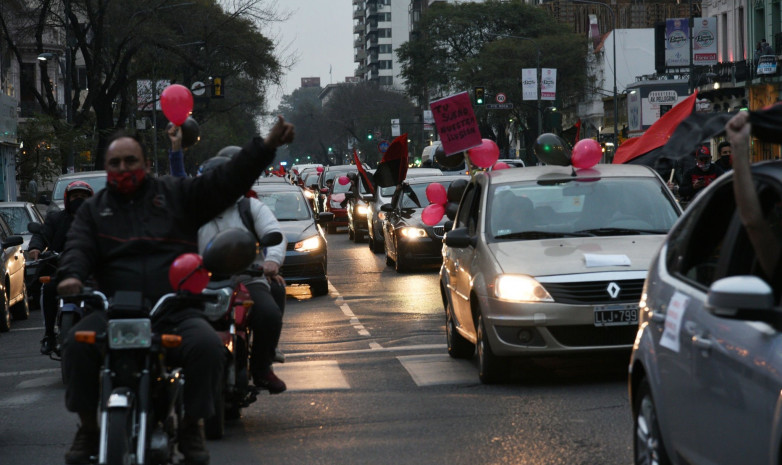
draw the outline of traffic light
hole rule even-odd
[[[224,98],[223,77],[214,77],[212,80],[212,89],[211,96],[214,98]]]
[[[483,87],[475,87],[474,90],[474,94],[476,105],[482,105],[484,104],[485,92],[485,88]]]
[[[374,140],[373,139],[373,134],[372,130],[367,130],[367,132],[366,137],[368,141]]]

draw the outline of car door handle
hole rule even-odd
[[[712,347],[712,341],[708,338],[696,335],[692,337],[693,346],[704,351],[709,352]]]

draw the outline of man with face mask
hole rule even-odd
[[[43,224],[43,231],[32,235],[28,249],[28,259],[37,260],[41,252],[48,247],[50,251],[61,253],[65,247],[66,236],[76,212],[86,199],[93,196],[93,190],[89,184],[83,181],[73,181],[66,187],[64,195],[64,209],[48,213]],[[41,307],[43,312],[45,327],[44,337],[41,341],[41,354],[50,355],[54,350],[56,345],[54,329],[57,312],[57,294],[55,284],[43,284],[41,292],[42,303]]]
[[[689,201],[695,197],[702,190],[718,177],[724,173],[724,170],[712,162],[711,153],[708,146],[704,145],[697,149],[695,154],[696,166],[685,171],[682,177],[682,182],[679,188],[679,194],[682,200]]]
[[[86,277],[93,275],[101,291],[110,297],[117,291],[139,291],[151,302],[156,302],[163,294],[173,292],[168,277],[169,265],[182,253],[197,253],[199,227],[227,208],[248,190],[274,158],[276,148],[293,140],[294,127],[280,118],[265,138],[255,137],[231,160],[201,176],[193,178],[153,177],[147,175],[149,161],[138,138],[128,134],[116,135],[108,146],[105,157],[107,176],[106,188],[91,199],[80,209],[69,232],[58,272],[58,293],[63,296],[79,293]],[[222,374],[224,357],[222,342],[198,309],[180,309],[164,321],[165,330],[182,336],[182,345],[167,354],[166,362],[182,367],[186,380],[184,391],[184,416],[180,431],[178,447],[188,465],[207,465],[210,457],[204,442],[203,419],[213,416],[218,383]],[[81,424],[70,450],[65,455],[66,464],[88,463],[98,453],[99,431],[97,416],[101,357],[94,345],[75,343],[74,332],[81,330],[104,332],[107,324],[104,312],[94,312],[79,322],[67,336],[63,347],[62,362],[66,383],[66,408],[78,414]]]

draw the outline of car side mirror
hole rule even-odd
[[[447,246],[457,248],[465,248],[469,246],[475,247],[477,240],[469,235],[467,228],[461,227],[463,228],[457,228],[447,232],[444,237],[443,241]]]
[[[46,194],[41,194],[38,199],[37,203],[45,205],[50,205],[51,202],[49,198]]]
[[[8,236],[5,241],[2,242],[2,247],[3,249],[23,244],[24,240],[22,236],[14,235],[12,236]]]
[[[381,211],[386,212],[393,212],[393,208],[392,204],[388,203],[381,205]]]
[[[445,231],[449,231],[453,228],[454,222],[451,220],[447,220],[444,224],[444,229]]]
[[[756,318],[759,316],[771,314],[775,315],[775,321],[780,315],[773,311],[774,307],[774,293],[770,285],[758,277],[746,275],[748,276],[733,276],[720,279],[714,282],[710,287],[707,295],[706,306],[709,312],[719,317],[742,319],[758,319],[768,322],[768,315],[764,318]]]
[[[332,212],[321,212],[316,214],[316,219],[318,224],[324,224],[333,221],[334,217],[334,213]]]

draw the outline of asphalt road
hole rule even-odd
[[[477,380],[477,361],[454,360],[447,356],[443,313],[436,270],[399,275],[385,265],[384,255],[373,255],[365,243],[353,244],[344,233],[328,235],[330,295],[312,298],[306,287],[290,287],[281,346],[287,355],[286,363],[274,366],[278,375],[288,383],[288,392],[273,396],[265,394],[243,412],[243,418],[229,425],[225,439],[209,442],[213,464],[390,464],[512,464],[625,465],[632,462],[632,424],[626,386],[627,353],[617,357],[516,364],[509,382],[486,387]],[[77,417],[65,411],[58,363],[38,354],[38,342],[43,331],[39,311],[27,321],[12,323],[12,332],[0,334],[0,462],[4,465],[60,464],[76,429]]]

